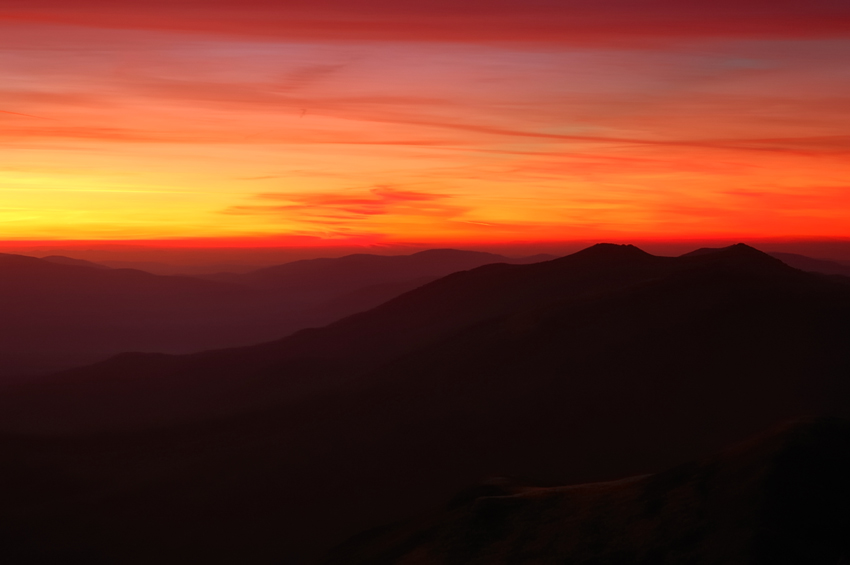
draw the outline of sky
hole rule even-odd
[[[301,0],[113,1],[0,0],[0,240],[10,245],[31,242],[142,242],[146,245],[337,247],[344,246],[492,246],[500,243],[649,239],[850,239],[850,3],[842,1],[502,0],[477,1]]]

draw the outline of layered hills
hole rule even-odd
[[[781,260],[792,267],[807,271],[846,276],[850,276],[850,263],[834,261],[814,258],[803,255],[791,253],[773,252],[771,255]]]
[[[180,356],[127,354],[91,367],[65,372],[2,391],[0,466],[5,491],[0,515],[21,554],[67,555],[83,552],[91,562],[306,563],[355,532],[422,512],[484,476],[499,474],[532,478],[542,484],[571,484],[652,472],[706,454],[784,420],[806,414],[847,414],[850,409],[850,284],[846,279],[802,272],[743,244],[676,258],[652,256],[632,246],[598,245],[567,257],[528,265],[495,264],[455,273],[419,287],[366,312],[261,345]]]
[[[490,254],[452,250],[435,250],[407,256],[388,257],[368,255],[298,262],[213,281],[184,276],[161,276],[134,269],[111,269],[96,263],[58,256],[38,258],[0,253],[0,379],[21,375],[30,375],[93,363],[125,351],[181,353],[252,344],[279,338],[299,329],[323,325],[356,312],[369,309],[393,297],[446,274],[494,262],[523,261]]]
[[[337,258],[306,259],[260,269],[247,273],[223,273],[206,277],[211,279],[233,282],[257,288],[272,288],[301,295],[333,296],[358,288],[426,279],[431,280],[456,272],[491,263],[529,264],[554,259],[553,255],[538,255],[514,259],[492,253],[446,249],[431,249],[408,255],[389,256],[369,254],[355,254]]]

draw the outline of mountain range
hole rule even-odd
[[[850,279],[801,271],[743,244],[676,257],[655,257],[632,246],[601,244],[562,258],[525,265],[491,264],[445,276],[356,315],[260,345],[187,355],[125,354],[99,364],[4,387],[0,401],[0,492],[0,523],[17,555],[56,560],[78,555],[90,563],[307,563],[354,533],[427,511],[453,494],[489,475],[527,477],[542,485],[575,484],[649,473],[711,453],[784,420],[808,414],[850,414]]]
[[[207,278],[156,275],[135,269],[112,269],[97,263],[53,255],[42,259],[18,255],[0,254],[0,378],[37,374],[93,363],[126,351],[184,353],[270,341],[306,327],[321,326],[353,313],[369,309],[397,295],[449,273],[495,262],[528,262],[538,258],[511,259],[499,255],[452,250],[432,250],[408,256],[356,255],[342,258],[299,261],[242,275],[226,274]]]
[[[319,327],[360,311],[368,310],[392,298],[445,275],[491,263],[524,264],[552,260],[547,254],[515,259],[488,253],[444,249],[399,256],[357,254],[333,259],[319,258],[254,269],[240,265],[238,272],[208,273],[212,266],[198,267],[194,276],[161,274],[179,272],[179,266],[112,262],[99,263],[55,255],[39,259],[17,255],[0,254],[0,306],[5,315],[0,321],[0,379],[33,375],[90,364],[129,350],[177,354],[259,343],[281,337],[306,327]],[[772,254],[793,267],[815,272],[850,275],[850,268],[840,263],[786,253]],[[119,268],[132,265],[142,269]]]

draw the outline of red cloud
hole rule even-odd
[[[285,202],[284,204],[266,205],[246,205],[229,207],[222,213],[238,215],[279,215],[292,216],[303,221],[328,225],[340,225],[374,216],[393,214],[399,215],[430,216],[449,218],[462,214],[467,209],[459,206],[446,204],[438,201],[448,198],[447,195],[398,190],[387,187],[376,187],[363,194],[355,195],[335,193],[264,193],[255,195],[259,199]]]
[[[494,41],[536,41],[578,43],[617,43],[675,38],[708,37],[817,37],[843,35],[850,31],[850,4],[843,0],[810,0],[806,2],[783,2],[760,0],[720,0],[697,2],[673,0],[469,0],[462,2],[454,0],[290,0],[286,2],[263,0],[154,0],[142,3],[116,0],[81,0],[71,3],[64,0],[11,1],[0,8],[0,19],[80,24],[116,28],[188,30],[218,33],[298,39]]]

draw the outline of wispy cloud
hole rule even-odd
[[[0,114],[5,115],[18,117],[22,117],[38,119],[49,119],[51,118],[46,118],[42,116],[37,116],[29,114],[17,112],[8,111],[0,110]]]
[[[842,185],[835,186],[806,186],[802,187],[794,186],[784,187],[772,186],[744,189],[723,190],[719,193],[736,201],[735,208],[792,212],[804,214],[814,211],[825,211],[831,214],[840,213],[850,202],[850,186]]]
[[[395,189],[391,187],[382,186],[363,191],[350,191],[335,193],[262,193],[255,195],[255,199],[275,204],[234,205],[221,212],[232,215],[250,215],[277,216],[301,222],[329,225],[347,225],[376,216],[420,216],[444,218],[453,218],[461,215],[469,208],[448,202],[451,197],[447,195]]]

